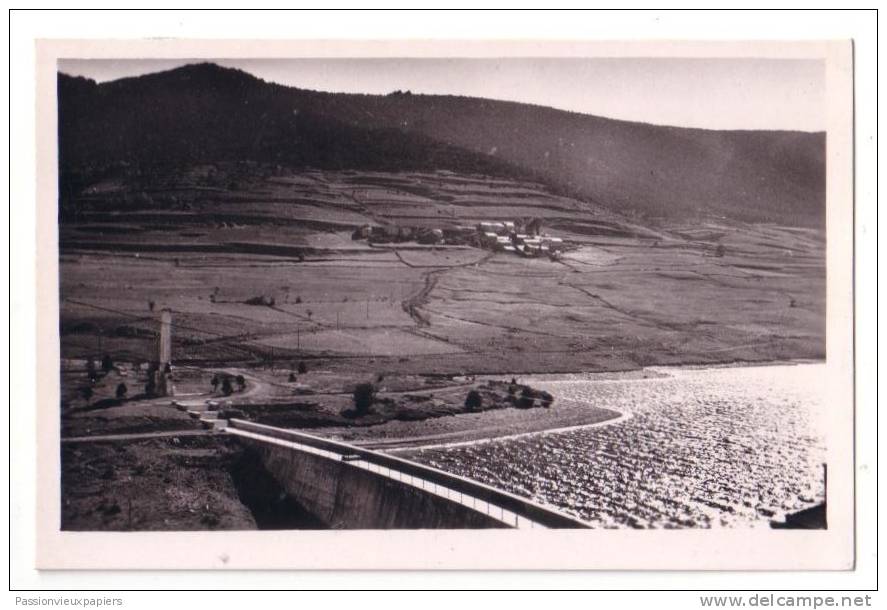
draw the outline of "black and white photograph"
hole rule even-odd
[[[71,60],[58,63],[62,530],[511,527],[827,527],[823,431],[819,427],[825,347],[825,204],[824,63],[816,60],[568,59],[165,61]],[[646,99],[625,96],[625,90],[656,90]],[[701,101],[720,112],[698,116]]]
[[[724,52],[597,52],[409,53],[282,53],[270,45],[141,56],[120,44],[101,53],[70,53],[72,42],[53,52],[49,125],[55,136],[52,264],[57,318],[46,383],[54,480],[40,480],[55,530],[72,542],[93,532],[120,541],[134,533],[233,536],[270,531],[291,541],[358,531],[459,531],[518,530],[579,541],[585,530],[634,541],[667,530],[772,540],[800,556],[823,544],[844,544],[824,565],[846,566],[852,547],[852,389],[847,366],[849,335],[834,345],[850,301],[832,288],[849,283],[847,228],[853,204],[831,172],[847,170],[835,124],[835,60],[850,57],[847,44],[800,45],[800,52]]]

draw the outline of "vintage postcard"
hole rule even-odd
[[[38,565],[42,568],[683,569],[852,569],[854,562],[852,303],[852,54],[850,42],[590,42],[114,41],[43,40],[38,43],[40,368],[51,379],[38,389]]]

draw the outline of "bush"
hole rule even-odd
[[[94,360],[91,356],[87,361],[86,365],[87,371],[87,376],[91,381],[95,381],[97,378],[96,366]]]
[[[467,410],[473,411],[480,410],[482,406],[483,402],[482,396],[478,391],[474,389],[468,392],[465,402],[465,406]]]
[[[243,391],[245,388],[245,379],[243,375],[237,375],[235,380],[238,386],[239,391]]]
[[[528,387],[524,387],[521,392],[521,396],[518,402],[518,406],[522,408],[532,408],[534,405],[534,399],[532,390]]]
[[[273,296],[265,295],[260,295],[245,300],[244,303],[249,305],[260,306],[264,306],[271,307],[275,306],[275,300]]]
[[[150,374],[147,381],[145,385],[144,391],[147,396],[151,397],[156,394],[156,385],[153,374]]]
[[[295,374],[296,373],[290,372],[288,379],[288,383],[289,382],[293,383],[297,381],[297,378]]]
[[[233,386],[232,388],[230,377],[226,376],[222,382],[222,393],[226,396],[230,396],[233,392]]]
[[[218,374],[216,374],[212,377],[211,382],[211,384],[213,388],[214,392],[218,390],[218,387],[221,382],[221,381]]]
[[[118,399],[122,399],[126,397],[128,390],[126,384],[121,382],[116,388],[115,394]]]
[[[308,372],[308,368],[305,362],[304,361],[300,361],[297,368],[299,374],[305,374]]]
[[[104,372],[109,373],[114,367],[114,363],[109,354],[105,354],[101,361],[101,367]]]
[[[360,415],[368,413],[375,400],[375,386],[371,383],[361,383],[356,386],[353,393],[353,399],[356,412]]]
[[[93,388],[87,386],[80,389],[80,393],[87,403],[88,404],[93,395]]]

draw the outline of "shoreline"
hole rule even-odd
[[[511,440],[533,436],[541,436],[597,427],[616,424],[630,419],[632,415],[628,413],[620,413],[619,415],[598,422],[533,431],[464,441],[458,441],[447,443],[399,447],[391,449],[375,446],[371,447],[372,443],[368,443],[363,446],[383,451],[388,451],[392,453],[461,447]]]
[[[514,373],[510,372],[496,373],[478,372],[468,373],[465,375],[485,379],[496,379],[500,377],[518,377],[537,378],[543,376],[572,375],[621,375],[659,369],[676,370],[685,369],[696,370],[777,366],[790,366],[808,364],[823,364],[827,362],[826,358],[783,358],[772,360],[738,360],[715,362],[700,362],[692,361],[670,364],[653,364],[634,367],[613,369],[601,368],[597,370],[584,370],[570,369],[530,373]]]
[[[347,442],[388,447],[414,444],[419,440],[427,440],[434,444],[448,444],[456,442],[473,442],[487,438],[502,438],[522,434],[539,434],[547,431],[599,423],[623,415],[615,411],[592,407],[582,414],[575,404],[566,404],[553,387],[554,403],[548,408],[519,409],[515,406],[464,413],[457,405],[446,416],[442,415],[388,418],[378,422],[359,425],[345,425],[332,419],[327,424],[303,426],[296,419],[293,424],[266,422],[285,428],[306,429]],[[678,375],[682,372],[823,364],[824,360],[794,359],[762,362],[740,362],[709,364],[656,365],[617,371],[594,371],[576,372],[445,376],[456,385],[410,385],[378,393],[382,400],[399,400],[404,396],[433,394],[438,402],[462,401],[463,392],[486,382],[500,383],[516,377],[520,383],[535,387],[540,384],[580,382],[604,384],[662,380]],[[64,436],[78,436],[192,429],[199,426],[185,413],[170,409],[156,409],[162,404],[156,400],[135,399],[110,409],[91,409],[82,413],[72,410],[61,417]],[[265,401],[252,395],[280,385],[271,380],[249,375],[250,385],[246,392],[226,399],[203,392],[196,393],[197,401],[216,400],[226,404],[226,408],[250,410],[254,405],[260,408]],[[351,392],[319,388],[319,392],[302,396],[303,401],[317,398],[350,406]],[[284,410],[283,395],[268,396],[267,406],[273,408],[276,403]],[[432,374],[415,377],[442,380],[440,375]],[[236,405],[240,398],[248,399],[247,405]],[[288,402],[300,399],[294,395]],[[421,403],[416,403],[415,408],[422,409]]]
[[[139,411],[149,411],[158,418],[151,423],[178,423],[189,428],[177,434],[173,429],[153,438],[88,438],[100,431],[98,426],[78,442],[63,442],[63,495],[65,502],[65,530],[192,529],[266,529],[315,527],[301,514],[299,522],[284,520],[283,509],[251,486],[254,468],[230,468],[241,460],[227,435],[198,430],[198,422],[172,407],[157,410],[158,403],[133,405]],[[554,404],[549,408],[518,409],[512,408],[466,413],[417,421],[393,421],[357,429],[314,428],[311,433],[351,442],[355,445],[421,461],[422,451],[476,446],[585,429],[614,426],[633,419],[633,413],[595,406],[593,400],[558,397],[556,392]],[[567,383],[609,384],[636,381],[667,381],[677,376],[664,374],[644,378],[635,371],[618,373],[588,373],[584,378],[566,379]],[[730,365],[667,367],[686,371],[730,369]],[[825,362],[798,361],[757,364],[753,366],[793,366]],[[96,490],[85,483],[98,473],[108,486]],[[143,492],[163,487],[173,490],[171,497]],[[207,509],[203,500],[208,494],[217,499],[217,508]],[[279,512],[262,512],[263,505],[276,506]],[[190,471],[198,478],[186,481]],[[108,423],[101,426],[109,434]],[[182,502],[189,508],[180,511]],[[341,438],[350,433],[353,438]]]
[[[588,413],[577,412],[577,405],[572,405],[573,412],[558,412],[563,406],[563,400],[554,393],[555,401],[548,426],[537,428],[538,421],[522,422],[502,420],[501,413],[493,411],[475,414],[458,414],[456,418],[472,415],[480,426],[446,430],[433,434],[412,434],[403,426],[397,426],[401,435],[390,437],[383,430],[384,424],[352,432],[352,438],[344,438],[347,434],[340,430],[320,429],[313,432],[334,437],[367,448],[394,453],[467,446],[594,427],[617,424],[631,418],[630,413],[586,405],[578,405],[579,410],[587,406]],[[591,383],[621,383],[651,381],[662,381],[674,377],[666,373],[658,373],[659,369],[696,371],[773,366],[794,366],[810,364],[825,364],[824,360],[797,359],[754,363],[707,365],[654,366],[617,372],[569,373],[552,374],[543,373],[518,377],[524,382],[531,384],[537,381],[552,383],[586,382]],[[574,379],[551,379],[563,375],[582,376]],[[656,374],[654,376],[636,376],[644,371]],[[497,376],[482,376],[477,379],[501,379]],[[417,429],[423,422],[413,422]]]

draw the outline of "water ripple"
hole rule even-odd
[[[726,527],[767,525],[771,518],[821,502],[824,494],[823,465],[825,451],[820,422],[825,368],[822,364],[795,365],[701,369],[655,369],[665,375],[655,379],[632,379],[616,382],[577,377],[540,376],[523,381],[553,393],[558,400],[621,411],[632,416],[611,425],[478,444],[416,451],[413,459],[559,507],[601,527]]]

